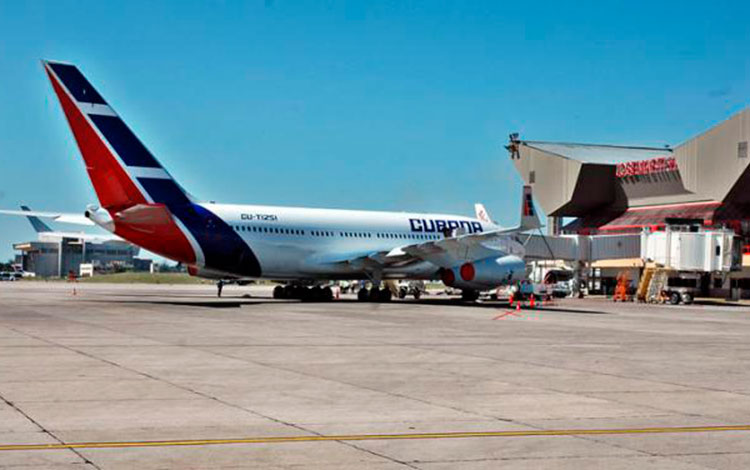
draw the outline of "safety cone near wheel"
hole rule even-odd
[[[535,299],[534,294],[531,294],[530,297],[530,308],[535,308]]]

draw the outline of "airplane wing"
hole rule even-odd
[[[509,254],[513,254],[520,257],[524,256],[523,245],[508,236],[512,229],[468,234],[437,240],[413,244],[395,248],[389,251],[359,252],[339,254],[323,258],[317,258],[313,261],[325,264],[346,264],[360,268],[367,267],[378,269],[399,266],[405,266],[416,262],[428,261],[439,267],[454,266],[464,262]]]
[[[330,259],[315,261],[333,264],[342,263],[363,268],[370,267],[375,269],[396,266],[404,266],[411,263],[427,261],[440,267],[451,267],[469,261],[479,260],[495,256],[513,255],[523,258],[525,254],[524,244],[514,236],[523,232],[538,229],[541,225],[533,206],[530,186],[524,186],[523,191],[520,223],[517,227],[465,234],[456,234],[450,237],[398,247],[388,251],[339,254]],[[491,220],[483,204],[475,204],[476,216],[482,220]]]
[[[91,226],[95,225],[91,220],[87,218],[82,214],[71,213],[32,211],[16,210],[0,210],[0,214],[21,216],[26,217],[30,217],[28,216],[51,219],[56,222],[79,225]]]
[[[346,253],[338,253],[331,255],[316,256],[309,261],[314,263],[329,264],[346,264],[352,266],[377,268],[388,267],[407,264],[411,262],[420,261],[407,253],[397,251],[401,249],[397,248],[390,251],[365,251]]]
[[[468,234],[411,245],[400,248],[404,253],[440,266],[454,266],[463,262],[510,254],[523,258],[525,253],[522,244],[512,239],[509,235],[515,232],[511,230],[500,230]]]

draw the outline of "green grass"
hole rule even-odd
[[[86,283],[119,283],[164,284],[212,284],[212,281],[207,280],[191,276],[185,273],[156,273],[124,272],[126,273],[106,274],[99,274],[89,277],[79,278],[79,282]]]

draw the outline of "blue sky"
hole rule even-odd
[[[748,105],[750,94],[750,2],[613,2],[387,1],[359,2],[262,0],[245,2],[202,2],[0,1],[0,208],[14,208],[21,202],[41,210],[79,211],[96,199],[71,136],[38,60],[44,58],[75,62],[156,156],[187,189],[202,199],[229,202],[397,210],[439,211],[471,214],[474,201],[483,201],[494,217],[507,225],[517,222],[520,181],[503,148],[511,131],[530,139],[658,145],[679,143]],[[0,260],[12,256],[11,243],[35,237],[26,220],[0,218]]]

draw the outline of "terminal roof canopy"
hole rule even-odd
[[[672,155],[672,150],[668,148],[658,148],[627,146],[604,145],[571,143],[528,141],[522,141],[525,145],[542,151],[585,163],[613,164],[622,162],[648,160],[661,157],[667,157]]]

